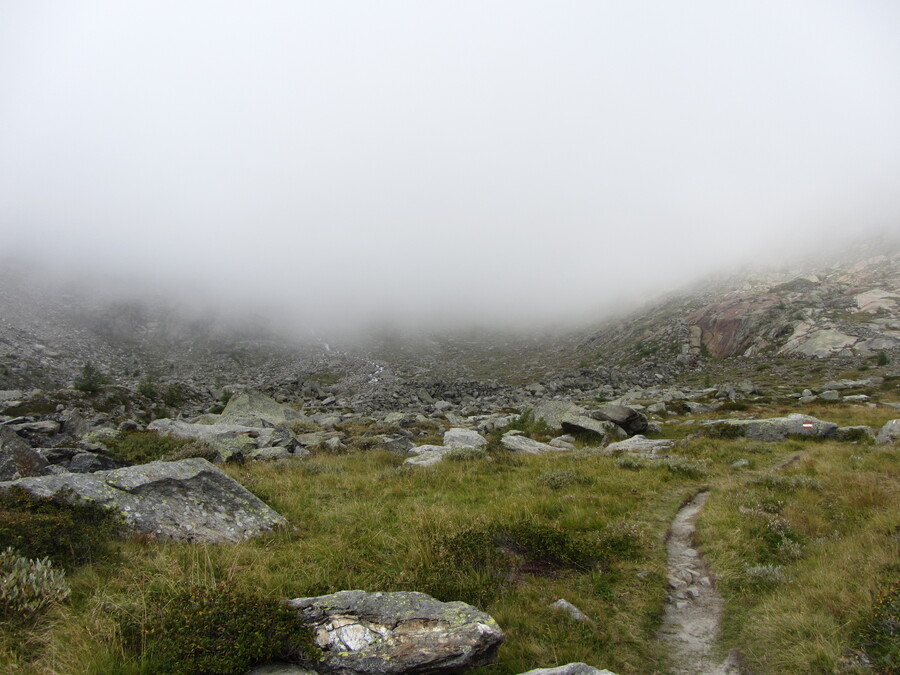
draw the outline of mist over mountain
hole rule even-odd
[[[708,273],[791,261],[868,232],[897,232],[900,215],[900,58],[898,9],[891,2],[833,3],[798,1],[739,8],[702,0],[680,8],[667,3],[597,4],[490,3],[486,6],[333,3],[319,8],[278,1],[258,7],[216,3],[35,3],[3,5],[0,22],[0,252],[68,279],[91,279],[134,295],[166,294],[188,305],[222,308],[236,317],[258,314],[316,331],[358,331],[374,325],[422,328],[571,326],[628,307]]]

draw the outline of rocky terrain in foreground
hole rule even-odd
[[[230,544],[286,529],[288,520],[224,470],[252,463],[289,471],[317,457],[383,450],[403,471],[426,472],[444,462],[566,455],[608,458],[624,471],[656,466],[684,475],[703,475],[703,463],[679,454],[688,442],[741,439],[759,445],[821,440],[893,448],[900,439],[900,254],[893,252],[818,269],[754,277],[666,301],[600,330],[553,338],[446,336],[415,342],[395,337],[349,347],[320,340],[286,341],[272,330],[233,325],[211,315],[200,321],[161,304],[87,301],[82,295],[60,296],[29,285],[8,270],[0,292],[0,494],[17,491],[74,504],[91,503],[118,514],[125,529],[149,540]],[[464,602],[440,602],[424,593],[346,590],[287,602],[313,634],[316,660],[261,666],[253,673],[360,673],[455,672],[491,664],[505,635],[493,617]],[[673,641],[674,672],[739,673],[740,657],[719,658],[714,651],[723,606],[706,563],[692,547],[693,523],[708,494],[701,491],[688,501],[673,525],[663,641]],[[886,424],[840,424],[829,418],[830,409],[871,414]],[[575,663],[535,672],[586,675],[609,672]],[[594,621],[562,598],[554,606],[580,623]],[[752,460],[742,456],[725,467],[738,473]],[[799,475],[797,484],[814,485],[816,480]]]

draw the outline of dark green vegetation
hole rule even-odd
[[[172,592],[157,592],[150,597],[149,613],[138,616],[126,615],[122,618],[124,648],[138,672],[157,672],[175,675],[203,675],[209,673],[225,675],[241,675],[254,665],[279,658],[299,657],[316,658],[311,632],[302,622],[298,613],[288,608],[282,601],[236,591],[231,584],[220,584],[213,588],[201,586],[188,587]]]
[[[96,368],[91,362],[85,363],[79,376],[75,380],[73,385],[75,389],[89,394],[96,394],[104,385],[108,384],[110,380],[108,376]]]
[[[131,464],[138,464],[161,460],[171,460],[188,457],[200,457],[211,459],[215,457],[215,450],[201,441],[190,439],[184,439],[171,436],[162,436],[153,431],[127,431],[121,433],[118,437],[102,441],[112,456],[118,459]]]
[[[73,506],[48,498],[35,497],[20,489],[15,488],[0,493],[0,551],[10,547],[27,558],[49,558],[56,567],[72,570],[82,565],[110,558],[116,549],[111,540],[121,529],[121,523],[109,512],[99,506],[88,504]]]

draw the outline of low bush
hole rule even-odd
[[[318,656],[311,630],[303,623],[300,613],[279,601],[239,592],[228,585],[220,585],[215,588],[192,587],[151,599],[149,612],[140,623],[133,618],[122,618],[122,632],[126,649],[141,661],[152,664],[153,672],[163,672],[175,675],[198,675],[212,673],[221,675],[242,674],[255,665],[279,658],[311,660]]]
[[[759,485],[777,490],[791,491],[799,489],[806,489],[814,491],[821,491],[823,487],[822,481],[803,475],[791,475],[787,476],[773,473],[768,473],[751,481],[752,485]]]
[[[105,440],[104,443],[114,457],[123,461],[133,464],[141,464],[171,457],[183,458],[183,449],[190,447],[199,454],[190,456],[202,456],[208,454],[196,440],[179,438],[171,436],[162,436],[154,431],[137,431],[122,432],[118,437]]]
[[[591,485],[591,479],[583,475],[572,470],[557,470],[543,473],[537,478],[537,484],[555,490],[577,485]]]
[[[91,362],[86,362],[82,368],[80,375],[74,380],[73,387],[78,390],[90,394],[95,394],[105,385],[109,383],[109,377],[97,369]]]
[[[622,469],[637,471],[642,469],[647,466],[646,462],[640,458],[628,455],[624,455],[616,459],[616,466]]]
[[[670,473],[690,478],[701,478],[708,475],[709,460],[697,460],[679,457],[672,457],[666,459],[658,460],[654,465],[667,469]]]
[[[872,663],[878,673],[900,673],[900,581],[895,580],[893,584],[887,587],[878,597],[858,633],[858,644]]]
[[[49,498],[36,497],[19,488],[15,487],[0,493],[0,548],[12,547],[27,558],[48,558],[55,566],[65,569],[73,569],[78,566],[108,557],[113,553],[113,541],[122,529],[122,523],[117,515],[97,505],[86,503],[76,506]]]
[[[702,425],[699,431],[700,435],[710,438],[726,440],[741,438],[745,436],[745,429],[741,426],[736,424],[721,423],[717,424]]]
[[[20,555],[12,547],[7,547],[0,555],[0,617],[16,624],[24,623],[52,604],[64,601],[70,592],[63,572],[54,568],[49,558],[29,559]]]

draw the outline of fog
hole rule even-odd
[[[151,289],[234,309],[263,308],[299,325],[349,328],[368,324],[530,326],[590,320],[713,272],[789,259],[871,232],[900,232],[900,5],[894,0],[761,0],[751,3],[638,1],[632,2],[294,2],[25,0],[0,4],[0,258],[15,258],[54,273],[115,279],[114,287]]]

